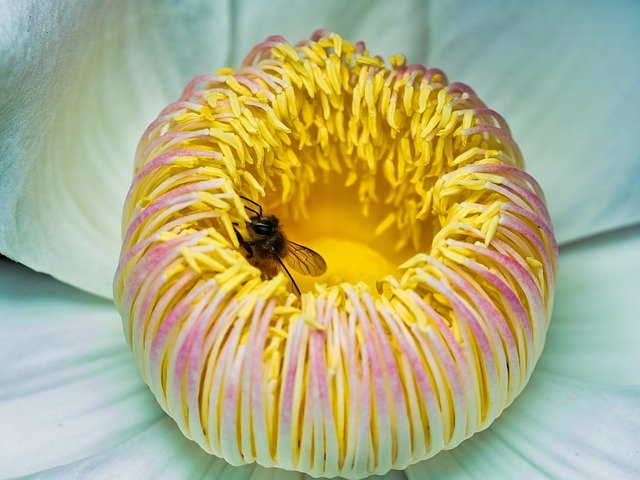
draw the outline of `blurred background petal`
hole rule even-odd
[[[91,292],[111,297],[111,283],[119,249],[122,200],[130,183],[133,157],[138,138],[164,104],[177,97],[186,79],[228,60],[229,21],[228,3],[184,1],[179,4],[171,1],[110,2],[65,0],[57,2],[3,2],[3,33],[0,37],[1,64],[0,119],[2,179],[0,183],[0,248],[5,255]],[[201,49],[188,48],[195,37],[203,45]]]
[[[433,2],[429,15],[429,64],[443,69],[451,79],[468,83],[487,104],[506,118],[523,152],[527,169],[541,184],[545,193],[559,243],[584,238],[592,234],[635,224],[640,221],[640,190],[636,184],[640,174],[640,150],[636,147],[640,134],[640,123],[635,119],[640,101],[640,63],[637,58],[640,50],[640,2],[629,0],[610,2],[603,0],[514,2],[506,0],[475,2],[458,0],[450,2]]]
[[[4,259],[0,261],[0,365],[0,428],[0,476],[15,476],[74,461],[113,448],[123,440],[134,436],[165,416],[141,379],[132,355],[123,338],[121,323],[115,308],[111,303],[65,285],[45,275],[32,272],[27,268]]]
[[[410,480],[446,479],[451,480],[474,479],[605,479],[630,480],[640,478],[640,457],[638,449],[638,431],[640,427],[640,387],[602,386],[536,370],[525,390],[503,414],[486,430],[475,435],[452,450],[442,452],[433,458],[408,468],[406,472]]]
[[[598,236],[588,240],[565,245],[560,252],[560,272],[552,321],[544,351],[537,368],[544,371],[593,382],[615,385],[640,385],[640,257],[640,226]]]

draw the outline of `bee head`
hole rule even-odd
[[[249,228],[257,235],[265,237],[272,235],[277,228],[279,223],[278,218],[272,215],[266,216],[255,216],[250,219]]]

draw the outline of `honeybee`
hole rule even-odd
[[[284,233],[277,217],[273,215],[264,215],[261,205],[248,198],[240,196],[243,200],[251,203],[255,208],[247,206],[244,207],[254,214],[246,224],[249,239],[245,240],[236,229],[236,234],[240,244],[247,252],[247,257],[255,266],[261,270],[266,278],[273,278],[281,269],[285,272],[296,295],[300,296],[300,290],[286,266],[301,274],[315,277],[324,274],[327,269],[326,261],[318,253],[307,247],[288,240]]]

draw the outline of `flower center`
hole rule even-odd
[[[327,273],[313,281],[297,278],[309,290],[316,283],[332,284],[361,281],[373,286],[382,275],[398,275],[396,266],[416,254],[430,250],[434,234],[442,228],[447,211],[439,211],[440,218],[432,214],[440,199],[434,188],[436,181],[446,173],[485,158],[513,164],[521,163],[518,151],[507,134],[494,126],[503,122],[499,116],[482,105],[467,87],[447,84],[443,72],[416,65],[406,67],[403,56],[391,57],[391,70],[377,57],[371,57],[361,44],[353,45],[334,35],[303,44],[295,52],[285,43],[269,41],[255,49],[245,62],[243,70],[224,81],[232,89],[204,95],[221,113],[230,115],[215,124],[221,133],[234,135],[240,142],[221,142],[220,152],[232,159],[240,172],[259,183],[259,192],[275,190],[276,197],[266,202],[270,210],[282,219],[291,238],[320,248],[320,253],[329,258]]]
[[[390,58],[390,67],[360,44],[345,43],[339,35],[319,32],[294,48],[276,36],[253,49],[237,73],[229,69],[192,80],[179,101],[165,108],[144,134],[137,154],[136,173],[124,210],[126,232],[114,289],[127,336],[147,383],[184,432],[207,450],[235,464],[257,462],[319,475],[357,478],[406,466],[457,444],[493,421],[524,387],[544,343],[553,296],[557,251],[548,215],[537,183],[521,169],[523,161],[503,119],[479,100],[468,86],[448,82],[442,71],[406,64],[402,55]]]

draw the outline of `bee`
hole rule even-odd
[[[287,267],[301,274],[315,277],[324,274],[327,269],[326,261],[318,253],[307,247],[291,241],[286,238],[278,219],[275,215],[264,215],[261,205],[248,198],[240,196],[243,200],[251,203],[253,207],[245,206],[246,209],[254,214],[246,224],[249,239],[245,240],[236,229],[236,234],[240,244],[247,252],[247,257],[253,265],[260,269],[266,278],[272,278],[280,271],[284,271],[288,277],[295,293],[300,297],[300,290]]]

